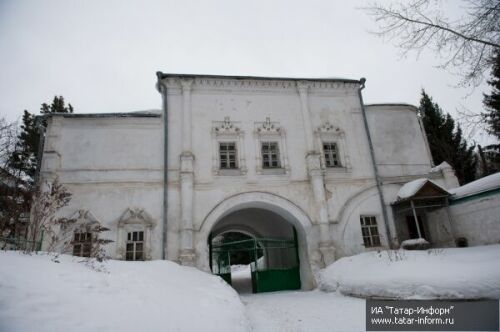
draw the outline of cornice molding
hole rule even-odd
[[[244,90],[271,91],[275,92],[278,91],[292,93],[296,93],[301,90],[312,92],[316,91],[321,92],[329,90],[354,90],[358,88],[358,84],[349,82],[327,81],[309,81],[279,80],[265,79],[267,80],[251,79],[212,78],[207,77],[185,78],[169,77],[162,80],[168,89],[180,90],[183,85],[188,84],[192,90],[225,90],[232,89],[246,91]],[[187,81],[191,83],[186,83]]]

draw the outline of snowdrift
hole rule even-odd
[[[325,291],[339,291],[343,294],[363,297],[409,299],[479,299],[483,298],[500,299],[500,245],[485,246],[465,248],[432,249],[424,251],[388,250],[377,252],[369,252],[350,257],[341,258],[319,273],[319,288]]]
[[[78,258],[70,256],[60,256],[60,263],[52,262],[50,256],[43,254],[29,256],[13,251],[0,253],[0,331],[44,332],[71,331],[202,331],[245,331],[249,329],[243,306],[236,292],[218,277],[205,273],[194,268],[184,267],[169,261],[134,262],[114,261],[107,261],[104,265],[107,272],[99,272],[88,267]]]

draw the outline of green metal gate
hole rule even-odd
[[[251,270],[252,289],[253,293],[268,292],[284,290],[293,290],[300,289],[301,285],[300,278],[300,265],[298,253],[298,245],[296,232],[294,228],[294,239],[264,238],[254,238],[247,240],[213,244],[211,235],[209,240],[210,258],[210,265],[212,272],[231,284],[231,253],[245,251],[250,253],[252,257]]]

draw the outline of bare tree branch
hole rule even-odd
[[[488,60],[492,58],[494,50],[500,48],[500,2],[496,0],[465,0],[453,2],[466,5],[466,16],[453,22],[439,7],[440,0],[414,0],[412,1],[405,1],[396,6],[376,3],[364,9],[373,17],[379,26],[379,30],[373,33],[379,36],[389,38],[401,49],[404,55],[411,51],[416,51],[418,56],[425,49],[430,49],[445,60],[438,66],[445,69],[453,69],[461,78],[459,85],[467,85],[478,86],[484,79],[484,74],[489,68]]]

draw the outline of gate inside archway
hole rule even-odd
[[[285,290],[301,289],[299,251],[297,233],[294,227],[280,216],[270,211],[260,209],[250,208],[234,212],[220,220],[214,227],[209,237],[209,243],[210,266],[212,273],[221,276],[228,284],[233,284],[234,272],[233,268],[237,266],[241,268],[241,264],[247,265],[251,280],[251,288],[253,293],[267,292]],[[245,233],[242,237],[235,241],[234,236],[223,237],[229,233]]]

